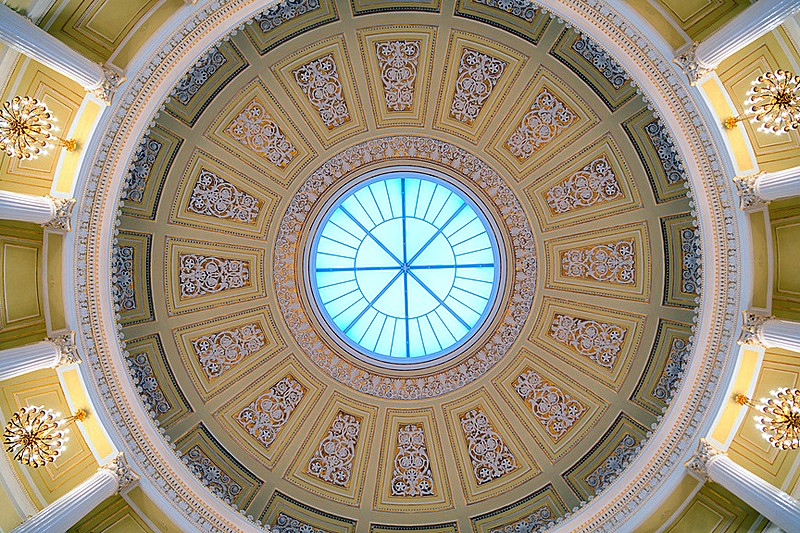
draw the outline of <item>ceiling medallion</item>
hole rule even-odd
[[[288,207],[280,226],[274,255],[274,282],[282,316],[299,345],[314,362],[334,379],[363,393],[390,399],[425,399],[451,392],[484,375],[512,346],[529,316],[534,292],[536,268],[534,239],[527,219],[517,198],[497,172],[472,154],[445,141],[415,136],[392,136],[363,142],[334,156],[319,168],[301,186]],[[321,296],[319,286],[327,283],[316,277],[309,295],[302,292],[309,274],[305,269],[309,258],[303,256],[304,250],[311,249],[316,258],[320,249],[319,238],[309,247],[302,240],[319,221],[322,236],[329,230],[327,222],[345,213],[336,213],[347,203],[348,193],[358,194],[359,186],[353,187],[353,178],[374,178],[365,184],[375,183],[375,168],[388,165],[413,165],[417,173],[395,172],[383,167],[383,177],[399,180],[393,184],[399,187],[404,174],[411,189],[413,179],[438,184],[449,191],[463,190],[464,198],[472,196],[466,190],[479,192],[493,208],[481,209],[474,200],[463,202],[487,230],[486,238],[497,243],[489,256],[483,257],[475,265],[489,265],[492,267],[481,272],[485,277],[489,269],[493,288],[472,312],[474,323],[452,325],[460,331],[449,344],[443,341],[425,349],[420,337],[419,343],[407,346],[404,339],[395,350],[371,343],[356,349],[359,343],[348,333],[365,305],[346,323],[336,320],[339,310],[334,304],[326,308],[333,298]],[[416,262],[420,257],[393,264],[402,279],[420,277]],[[433,296],[429,302],[432,305],[407,315],[414,320],[402,320],[402,331],[407,325],[422,326],[416,318],[439,308]],[[447,221],[432,220],[433,225],[421,218],[414,219],[420,227],[418,231],[428,231],[434,236],[436,223],[447,229]],[[396,362],[392,354],[400,355],[401,360],[413,352],[423,364],[412,367]],[[492,266],[502,260],[513,261],[514,267],[496,269]],[[395,288],[391,276],[378,291]],[[333,327],[315,319],[316,315],[333,319]],[[488,237],[488,230],[496,224],[497,241]],[[425,290],[426,283],[418,284],[421,292],[436,296],[436,290]],[[351,278],[360,274],[351,267],[359,259],[349,259]],[[369,245],[380,249],[379,240],[369,239]],[[371,294],[361,304],[374,300],[377,294]],[[389,228],[397,223],[372,224]],[[394,255],[403,253],[402,242]],[[503,272],[510,273],[507,280],[499,276]],[[322,268],[338,268],[326,262]],[[347,193],[337,189],[347,186]],[[440,259],[447,263],[451,258]]]

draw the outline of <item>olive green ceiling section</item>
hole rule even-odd
[[[126,277],[117,272],[114,290],[118,306],[132,293],[138,305],[152,295],[152,309],[124,326],[131,371],[142,387],[141,398],[173,440],[192,439],[200,465],[206,460],[226,475],[225,487],[215,490],[268,523],[294,520],[322,531],[368,531],[369,527],[426,527],[454,523],[459,532],[559,517],[616,475],[617,457],[630,458],[644,432],[668,404],[683,366],[681,347],[694,311],[665,299],[698,273],[689,268],[674,233],[661,231],[665,220],[685,220],[689,212],[680,166],[666,133],[611,59],[598,68],[578,44],[578,35],[538,11],[530,21],[492,5],[451,0],[437,12],[403,11],[355,15],[349,3],[324,4],[277,27],[292,39],[256,40],[258,21],[225,44],[225,61],[205,77],[188,75],[182,83],[196,112],[162,113],[130,165],[118,251],[134,236],[145,236]],[[359,143],[393,134],[433,137],[481,158],[501,175],[531,224],[536,241],[539,276],[531,314],[505,358],[471,385],[437,399],[390,401],[353,390],[319,369],[297,343],[273,288],[273,256],[281,218],[306,177],[336,154]],[[505,66],[488,84],[489,97],[476,100],[475,111],[460,114],[453,103],[470,70],[460,60],[474,55]],[[416,42],[403,62],[420,68],[398,89],[377,52],[376,43],[403,40]],[[412,497],[402,483],[402,457],[426,457],[428,466],[419,473],[432,488]],[[346,103],[347,113],[328,115],[323,101],[302,85],[309,79],[327,83],[333,101]],[[474,446],[494,434],[506,465],[496,468]],[[556,107],[576,118],[548,124],[546,134],[533,125]],[[334,466],[325,443],[349,443],[342,461]],[[389,90],[407,91],[407,107],[387,107]],[[617,264],[611,274],[596,269],[610,253]],[[545,394],[553,394],[556,417],[543,407]],[[323,12],[336,19],[308,30]],[[606,185],[584,197],[587,182]],[[301,219],[301,240],[312,221]],[[423,164],[410,154],[401,163]]]
[[[126,500],[119,496],[114,496],[107,499],[67,531],[71,533],[149,533],[155,532],[139,514]]]

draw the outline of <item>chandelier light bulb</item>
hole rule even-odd
[[[761,399],[758,405],[754,404],[747,396],[740,394],[736,395],[735,401],[764,414],[754,417],[757,430],[761,432],[763,438],[769,442],[773,447],[785,450],[800,448],[800,389],[779,388],[770,392],[771,397]]]
[[[28,96],[15,96],[12,100],[5,102],[0,109],[0,151],[4,151],[7,155],[20,159],[34,159],[41,155],[47,155],[47,148],[54,140],[69,151],[77,149],[77,142],[73,139],[63,139],[54,135],[59,129],[55,126],[56,120],[49,111],[44,103]]]
[[[79,409],[70,417],[62,418],[60,414],[44,407],[26,406],[13,413],[8,422],[3,436],[4,444],[8,452],[12,454],[13,458],[23,464],[37,468],[52,462],[66,449],[65,444],[69,440],[66,436],[68,432],[67,425],[76,420],[83,420],[86,416],[85,411]]]

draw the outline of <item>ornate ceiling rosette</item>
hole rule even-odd
[[[116,443],[142,477],[142,484],[182,528],[221,531],[258,530],[259,520],[347,530],[390,522],[421,525],[463,519],[482,530],[528,523],[565,530],[606,531],[632,528],[680,477],[684,458],[715,413],[739,308],[738,231],[724,164],[684,82],[652,36],[605,2],[561,2],[509,12],[485,2],[431,3],[430,10],[464,23],[447,37],[421,25],[409,29],[387,12],[381,28],[360,21],[360,2],[346,3],[288,1],[266,7],[235,1],[201,3],[140,57],[89,146],[78,190],[80,209],[74,240],[75,320],[88,365],[82,369]],[[493,212],[512,268],[494,320],[473,345],[451,361],[399,378],[332,352],[304,320],[305,309],[297,279],[305,218],[341,179],[380,162],[430,166],[466,182]],[[415,72],[399,86],[392,85],[384,46],[364,71],[356,69],[356,52],[396,38],[393,33],[417,35],[396,59],[399,71]],[[321,39],[292,35],[286,20],[307,15],[307,28],[331,28]],[[237,75],[262,60],[270,63],[270,84],[238,80]],[[584,135],[615,112],[627,136]],[[560,110],[561,121],[543,134],[532,127],[543,108]],[[624,70],[648,100],[625,116],[626,103],[638,98],[628,85],[616,83]],[[578,94],[559,76],[591,85],[611,84],[605,92]],[[596,444],[571,456],[566,443],[590,436]],[[647,305],[672,307],[657,321],[646,321]],[[145,182],[161,168],[168,178],[157,192]],[[269,420],[258,418],[259,401],[280,407]],[[237,398],[242,382],[257,385],[260,396]],[[592,73],[579,65],[580,58],[614,67]],[[398,488],[410,474],[430,481],[413,489]],[[350,451],[334,465],[328,442]],[[626,413],[608,407],[623,390]],[[308,435],[296,437],[305,419],[315,422]],[[435,67],[447,66],[441,80],[425,74]],[[407,492],[428,500],[408,508]],[[605,185],[586,195],[586,178]],[[486,443],[491,442],[499,461],[487,461]],[[654,147],[650,158],[636,150],[646,141]],[[627,180],[632,167],[651,180]],[[664,294],[649,287],[663,273]],[[414,457],[420,471],[409,471],[404,456]],[[291,454],[307,436],[309,452]],[[543,70],[536,70],[527,54],[542,58]],[[344,36],[341,19],[359,29]],[[175,85],[179,88],[178,104],[167,100]],[[662,372],[645,364],[652,352]],[[694,293],[701,278],[704,291],[696,303]],[[663,179],[652,178],[651,166],[659,167]],[[331,94],[312,90],[319,80]],[[403,514],[402,508],[439,514]],[[559,399],[547,410],[541,398]],[[433,54],[436,39],[447,51]],[[575,154],[560,149],[575,141]],[[226,161],[225,152],[246,163]],[[564,169],[547,167],[549,157]]]
[[[484,375],[511,347],[530,316],[536,273],[535,245],[527,217],[515,195],[496,172],[479,158],[449,143],[430,138],[410,136],[381,137],[356,145],[328,160],[301,185],[289,204],[276,240],[274,258],[274,280],[281,311],[298,343],[318,366],[335,379],[362,393],[389,399],[418,399],[435,397],[455,390]],[[319,205],[338,187],[369,169],[392,168],[410,164],[421,164],[444,170],[460,182],[481,191],[487,203],[493,205],[492,219],[502,226],[499,242],[507,243],[508,250],[501,255],[508,276],[502,302],[495,303],[497,317],[480,336],[479,345],[441,366],[422,372],[410,372],[405,369],[393,374],[384,369],[367,366],[362,360],[331,347],[330,341],[324,342],[311,324],[321,326],[320,321],[309,315],[309,298],[301,298],[297,287],[303,287],[305,264],[302,251],[308,248],[308,224],[319,216]]]

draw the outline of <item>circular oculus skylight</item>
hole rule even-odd
[[[498,289],[498,246],[485,216],[468,196],[451,184],[419,169],[386,172],[348,191],[331,206],[319,226],[312,245],[310,278],[315,299],[333,331],[361,354],[392,363],[416,363],[440,357],[456,350],[472,338],[487,318]]]

